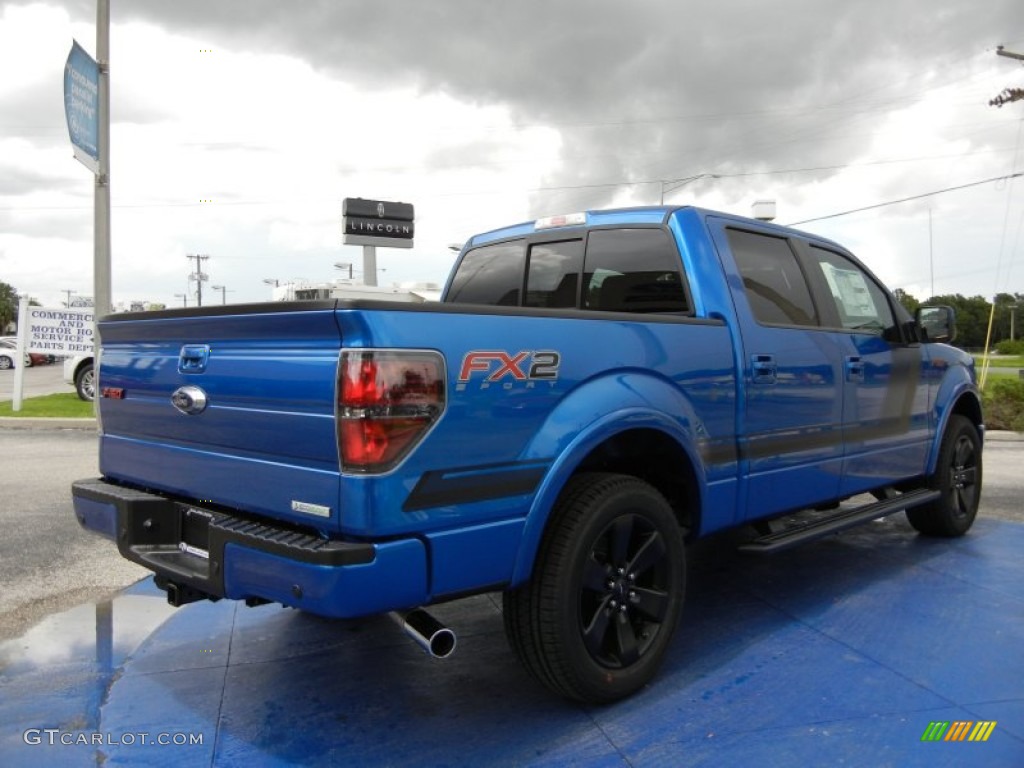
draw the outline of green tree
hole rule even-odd
[[[16,289],[12,286],[4,282],[0,281],[0,334],[5,333],[7,328],[15,319],[18,313],[18,297]]]
[[[983,296],[965,297],[960,294],[934,296],[925,303],[929,305],[944,305],[952,307],[956,314],[957,331],[956,346],[964,348],[980,349],[984,347],[992,305]]]
[[[922,303],[912,295],[900,288],[893,290],[893,295],[897,300],[908,312],[912,317],[917,309]]]
[[[992,342],[993,346],[999,342],[1005,340],[1022,338],[1020,322],[1024,314],[1024,295],[1020,294],[1000,293],[995,296],[995,313],[993,323],[993,333]]]

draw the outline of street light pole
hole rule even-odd
[[[227,291],[226,286],[220,285],[213,285],[210,287],[214,290],[218,290],[222,292],[222,305],[226,303],[226,293]]]

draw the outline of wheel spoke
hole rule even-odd
[[[956,489],[955,501],[958,511],[962,515],[969,514],[972,508],[974,508],[976,498],[974,489],[971,487],[962,487]]]
[[[607,582],[611,569],[609,565],[600,562],[594,557],[594,553],[591,553],[586,565],[583,577],[582,589],[590,591],[601,592],[606,592]]]
[[[610,564],[614,567],[619,567],[626,562],[632,535],[635,519],[633,515],[625,515],[615,520],[609,532],[610,538]]]
[[[664,591],[638,587],[634,589],[637,597],[637,602],[630,602],[634,609],[650,621],[662,623],[669,604],[669,594]]]
[[[957,444],[954,453],[954,467],[961,468],[973,463],[973,445],[967,438],[962,438]]]
[[[583,637],[585,645],[592,656],[597,657],[603,655],[605,638],[609,630],[609,623],[611,612],[607,606],[609,598],[605,598],[597,608],[589,623],[583,630]]]
[[[623,667],[627,667],[636,662],[639,657],[639,649],[636,634],[633,625],[625,614],[618,613],[615,621],[616,637],[619,649],[619,660]]]
[[[645,539],[626,567],[628,573],[639,575],[643,573],[660,561],[666,552],[665,543],[658,531],[652,531]]]

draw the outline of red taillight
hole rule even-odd
[[[383,472],[395,466],[421,440],[443,411],[445,402],[444,366],[442,357],[436,352],[408,351],[372,351],[348,350],[342,352],[339,368],[338,403],[338,443],[342,469],[351,472]]]

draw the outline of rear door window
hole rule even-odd
[[[664,230],[651,228],[592,230],[588,237],[583,278],[582,305],[583,309],[643,313],[686,313],[691,309],[681,275],[679,255],[668,233]]]

